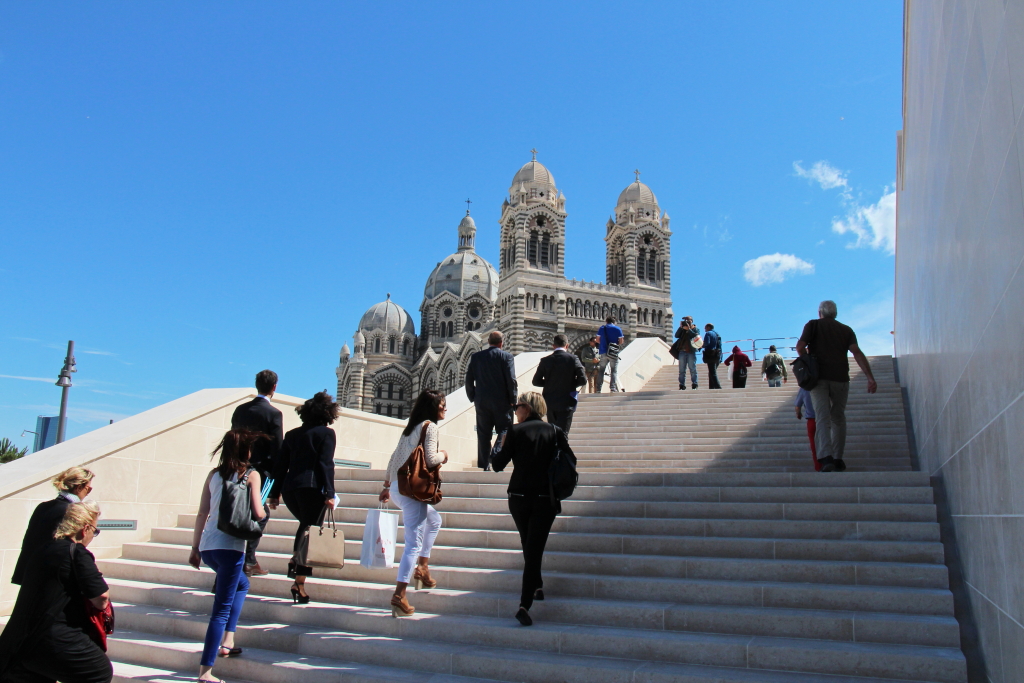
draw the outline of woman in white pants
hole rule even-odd
[[[385,502],[391,500],[402,509],[404,524],[404,552],[399,565],[395,592],[391,600],[393,617],[411,616],[415,611],[406,598],[406,590],[411,578],[417,582],[417,588],[434,588],[438,583],[430,577],[428,564],[431,550],[441,526],[441,517],[432,505],[405,496],[397,491],[398,470],[403,466],[422,439],[428,468],[448,462],[447,452],[438,450],[438,430],[437,423],[445,417],[446,407],[445,395],[439,391],[425,390],[418,397],[411,413],[408,423],[388,465],[387,476],[378,500]]]

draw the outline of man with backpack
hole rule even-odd
[[[836,320],[837,308],[834,300],[821,301],[818,312],[820,318],[808,321],[797,344],[797,352],[802,357],[810,355],[814,356],[818,369],[816,381],[810,391],[816,422],[815,440],[817,455],[823,472],[842,471],[847,468],[843,460],[846,437],[845,410],[848,398],[850,382],[848,354],[852,354],[866,377],[868,393],[876,393],[877,386],[868,360],[858,345],[856,335],[852,329]]]
[[[617,369],[620,351],[625,341],[622,329],[616,325],[614,317],[608,317],[605,324],[598,329],[600,362],[598,366],[596,381],[596,393],[601,393],[603,386],[606,369],[610,366],[611,371],[610,384],[610,392],[619,392]]]
[[[709,386],[710,389],[722,389],[717,375],[717,369],[722,359],[722,352],[720,335],[714,331],[714,326],[709,323],[705,325],[705,334],[703,342],[703,362],[708,366]]]
[[[785,362],[781,355],[777,353],[777,347],[774,345],[770,345],[768,354],[764,356],[762,363],[762,375],[767,379],[769,387],[781,387],[783,383],[788,382],[788,374],[786,369]]]

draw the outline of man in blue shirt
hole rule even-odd
[[[708,366],[709,384],[709,389],[722,389],[717,376],[717,369],[722,359],[721,346],[721,340],[719,334],[714,331],[714,326],[709,323],[705,325],[705,334],[703,342],[703,361]]]
[[[623,331],[616,325],[614,317],[607,317],[605,325],[598,329],[599,345],[599,351],[601,358],[598,368],[596,387],[596,393],[601,393],[606,369],[611,366],[610,392],[619,392],[617,373],[617,368],[620,350],[624,343]]]

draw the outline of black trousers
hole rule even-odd
[[[527,609],[532,607],[535,590],[543,587],[541,571],[544,549],[556,514],[547,497],[535,496],[522,496],[509,494],[509,509],[520,535],[524,558],[524,568],[522,584],[521,605]]]
[[[506,408],[504,412],[490,409],[484,406],[476,405],[476,425],[478,444],[478,466],[482,469],[489,466],[492,447],[492,431],[496,431],[499,435],[511,427],[512,423],[512,412]]]
[[[34,643],[27,641],[23,644],[23,654],[16,661],[12,661],[4,677],[4,683],[93,683],[109,683],[113,675],[112,665],[106,654],[87,636],[81,631],[68,627],[60,633],[51,632],[51,636]]]
[[[311,525],[320,525],[326,509],[324,495],[320,489],[310,487],[290,490],[282,492],[282,497],[288,509],[297,520],[299,524],[293,545],[293,552],[297,553],[306,541],[306,533]],[[296,565],[295,573],[301,575],[311,575],[311,568]]]
[[[738,369],[734,369],[733,374],[733,388],[745,388],[747,380],[747,375],[745,374],[741,377],[739,376]]]
[[[565,408],[557,409],[549,406],[547,416],[548,422],[561,428],[568,435],[573,418],[574,408]]]
[[[719,360],[706,362],[709,378],[709,389],[720,389],[722,388],[717,375],[717,369],[719,365]]]

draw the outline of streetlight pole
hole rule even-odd
[[[56,385],[62,387],[62,392],[56,441],[58,444],[64,441],[65,435],[67,411],[67,405],[69,389],[72,386],[70,374],[77,371],[74,355],[74,341],[69,341],[67,355]]]

